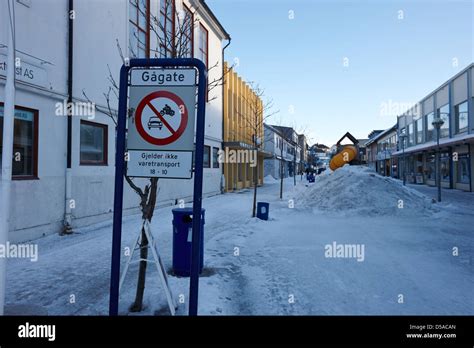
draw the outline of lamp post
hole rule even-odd
[[[444,122],[439,115],[437,117],[433,119],[432,124],[436,129],[437,137],[437,142],[436,163],[436,176],[438,192],[438,202],[441,202],[441,185],[440,164],[440,148],[439,144],[440,134],[440,129]]]
[[[399,137],[401,141],[402,145],[402,149],[403,167],[403,184],[405,187],[406,183],[406,167],[404,151],[405,151],[405,140],[407,137],[408,136],[404,133],[401,133]]]

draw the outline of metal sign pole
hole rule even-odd
[[[205,123],[205,100],[207,85],[207,71],[203,61],[197,60],[197,67],[199,71],[198,100],[197,116],[196,135],[195,173],[194,184],[193,207],[192,247],[190,283],[189,306],[189,316],[196,316],[198,312],[198,300],[199,280],[200,258],[201,220],[202,198],[203,164],[204,145]]]
[[[120,266],[121,243],[122,223],[123,194],[125,143],[128,85],[128,77],[129,67],[123,65],[120,72],[119,108],[118,113],[118,118],[116,140],[115,175],[114,208],[112,247],[111,276],[110,290],[109,313],[110,316],[118,316],[119,290]]]
[[[119,108],[118,113],[115,178],[114,211],[111,270],[109,315],[118,316],[120,273],[120,264],[122,220],[125,148],[129,74],[130,69],[134,67],[194,67],[198,69],[199,76],[196,139],[196,153],[193,204],[193,221],[192,254],[190,288],[189,315],[197,315],[200,257],[200,239],[202,196],[203,164],[205,121],[205,100],[207,84],[207,68],[203,62],[194,58],[167,58],[163,59],[131,59],[128,66],[122,66],[120,74]]]

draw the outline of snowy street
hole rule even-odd
[[[359,207],[344,199],[363,190],[369,196],[362,180],[376,180],[372,187],[401,184],[353,170],[340,170],[335,173],[318,177],[315,184],[307,184],[298,177],[296,188],[292,178],[285,180],[284,200],[279,201],[279,181],[268,181],[259,189],[258,200],[270,202],[270,221],[251,219],[252,191],[225,194],[205,199],[205,267],[200,282],[199,313],[215,315],[296,315],[375,314],[474,315],[473,237],[472,230],[474,194],[450,190],[451,196],[460,195],[464,204],[457,205],[450,200],[427,208],[421,215],[406,206],[404,214],[392,214],[378,207]],[[68,237],[53,235],[38,240],[39,258],[37,262],[21,259],[8,260],[7,304],[14,315],[16,306],[23,304],[43,307],[51,315],[108,315],[111,240],[112,230],[110,221],[83,229]],[[156,210],[152,225],[166,269],[171,273],[172,236],[171,207]],[[148,267],[145,294],[146,309],[140,315],[167,314],[165,294],[160,289],[156,270],[151,263]],[[348,191],[340,188],[345,197],[334,196],[350,209],[346,211],[338,205],[336,210],[311,206],[311,194],[324,195],[324,187],[331,188],[333,183],[340,183],[350,177],[361,181]],[[125,314],[134,297],[138,268],[136,264],[130,267],[120,298],[121,314]],[[183,294],[186,302],[178,306],[178,315],[186,315],[189,278],[178,278],[169,274],[169,281],[176,301]],[[326,257],[326,247],[334,244],[363,245],[364,254],[341,257]],[[122,247],[131,246],[140,225],[140,216],[124,218]],[[406,204],[411,204],[410,196],[429,201],[411,186],[407,189]],[[458,247],[459,255],[453,256],[453,247]],[[430,195],[430,188],[423,187],[423,191]]]

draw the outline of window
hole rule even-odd
[[[13,144],[12,179],[32,179],[37,178],[38,139],[38,111],[21,107],[15,106],[14,119]],[[3,126],[4,108],[3,104],[0,104],[0,167],[2,162]]]
[[[193,41],[194,32],[193,27],[194,23],[193,14],[189,8],[183,3],[183,8],[182,17],[178,17],[178,23],[177,28],[179,32],[178,37],[177,47],[178,49],[177,56],[180,57],[192,58],[194,56]]]
[[[243,163],[239,163],[237,164],[238,166],[238,181],[241,182],[244,180],[243,169],[244,164]]]
[[[107,125],[100,124],[88,121],[81,120],[80,129],[80,165],[107,165],[107,147],[108,129]]]
[[[457,169],[457,181],[460,183],[470,184],[469,169],[469,155],[467,154],[462,154],[458,156]]]
[[[204,148],[203,165],[204,168],[210,168],[210,146],[205,145]]]
[[[450,157],[449,153],[441,153],[440,156],[440,160],[441,180],[443,181],[449,181],[450,179]]]
[[[421,144],[423,141],[423,119],[421,118],[416,121],[416,142],[417,144]]]
[[[406,146],[412,146],[414,143],[414,129],[413,123],[412,123],[408,125],[408,145]]]
[[[449,104],[445,104],[445,105],[438,109],[437,112],[438,117],[440,117],[444,122],[440,129],[440,138],[447,137],[449,136]]]
[[[426,178],[430,180],[435,180],[436,176],[435,165],[435,154],[431,154],[427,156],[426,161],[426,168],[425,175],[426,173]]]
[[[203,61],[207,68],[208,66],[208,30],[201,24],[200,23],[199,32],[199,41],[198,52],[198,56],[197,58]]]
[[[213,147],[213,168],[219,168],[219,148],[217,148]]]
[[[456,133],[462,133],[467,131],[468,123],[468,102],[466,101],[464,102],[459,104],[455,106],[455,119],[456,127],[455,125]]]
[[[209,67],[208,62],[208,32],[206,28],[201,24],[200,23],[199,30],[198,56],[197,58],[201,60],[205,65],[207,68]],[[207,87],[206,90],[206,101],[209,101],[209,87]]]
[[[432,124],[432,123],[434,119],[434,112],[432,112],[425,116],[426,118],[427,129],[426,136],[426,141],[430,141],[434,140],[434,127]]]
[[[174,0],[160,0],[160,9],[159,26],[158,30],[159,34],[158,36],[159,44],[159,54],[160,58],[169,58],[174,56],[175,52],[175,19],[175,4]]]
[[[129,48],[131,56],[143,58],[149,57],[149,20],[150,16],[149,9],[149,0],[129,0]]]

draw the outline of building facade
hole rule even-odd
[[[15,37],[16,58],[20,63],[16,70],[14,158],[16,153],[19,160],[13,163],[13,173],[10,241],[20,241],[62,231],[68,219],[74,228],[110,218],[113,209],[115,152],[115,122],[112,116],[116,114],[118,101],[112,92],[108,101],[104,96],[112,85],[110,79],[117,81],[123,57],[164,57],[177,56],[178,47],[182,56],[193,56],[203,60],[208,67],[210,81],[221,78],[223,70],[223,44],[229,36],[205,3],[197,0],[159,0],[75,1],[70,9],[67,1],[46,0],[42,1],[14,1],[16,18]],[[216,158],[222,143],[222,85],[217,85],[208,92],[207,103],[203,190],[206,195],[221,193],[222,171]],[[191,200],[193,180],[163,180],[159,181],[158,206],[173,204],[179,199]],[[4,0],[0,5],[0,121],[3,115],[8,14]],[[169,38],[180,17],[189,24],[183,35],[187,38],[187,48],[162,45],[162,38],[157,38],[151,28],[156,17],[162,22],[160,35],[167,38],[167,42],[176,42],[176,37]],[[124,207],[125,213],[138,213],[139,197],[125,184]],[[74,110],[71,115],[64,111],[69,104]],[[144,178],[135,182],[141,186],[147,182]]]
[[[398,163],[397,158],[392,156],[393,153],[397,151],[397,125],[394,126],[384,131],[378,133],[366,142],[367,160],[367,165],[378,173],[384,176],[398,177]]]
[[[300,173],[305,172],[308,166],[308,146],[306,137],[304,134],[300,134],[299,136],[298,134],[298,146],[300,150],[300,155],[299,159],[300,161],[298,169],[299,174]]]
[[[290,128],[292,132],[284,130],[290,127],[283,127],[264,124],[264,137],[265,151],[269,155],[265,157],[264,166],[264,176],[270,175],[276,179],[285,178],[293,175],[295,166],[295,163],[299,164],[299,160],[294,156],[298,156],[297,135],[294,138],[292,133],[297,134]],[[285,134],[281,131],[285,131]]]
[[[398,117],[397,125],[398,129],[398,150],[391,154],[397,158],[400,164],[400,178],[405,174],[407,182],[432,185],[436,185],[436,172],[437,132],[432,123],[435,118],[440,117],[444,122],[439,131],[440,143],[440,171],[441,185],[446,188],[453,188],[473,192],[473,180],[472,176],[474,165],[472,158],[474,154],[474,116],[473,111],[474,93],[473,82],[474,64],[472,64],[453,77],[427,96],[411,109],[404,114]],[[401,133],[407,136],[400,137]]]
[[[223,162],[224,188],[226,192],[252,187],[254,186],[255,178],[257,174],[258,185],[263,184],[263,164],[265,155],[263,141],[264,136],[263,117],[264,108],[262,100],[255,93],[252,89],[233,69],[229,69],[225,62],[224,105]]]

